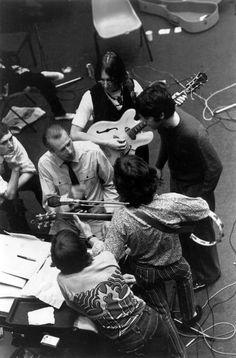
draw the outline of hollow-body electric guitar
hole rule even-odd
[[[134,154],[136,149],[141,146],[148,144],[152,141],[154,135],[152,131],[148,131],[144,132],[143,130],[146,125],[145,121],[134,120],[136,113],[135,109],[131,108],[126,111],[119,120],[115,122],[107,121],[100,121],[95,123],[88,129],[87,133],[97,137],[103,140],[118,138],[126,140],[127,146],[124,151],[119,151],[109,147],[105,146],[101,146],[106,155],[110,161],[112,165],[119,156],[130,154]],[[192,93],[204,83],[207,81],[207,75],[204,73],[198,73],[193,79],[186,84],[184,89],[180,92],[175,93],[172,97],[178,105],[183,104],[178,102],[178,98],[182,96],[187,94]]]

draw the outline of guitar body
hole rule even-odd
[[[135,151],[138,147],[149,144],[153,139],[154,136],[152,131],[145,132],[141,130],[147,125],[144,121],[138,121],[134,120],[136,112],[135,109],[132,108],[125,111],[119,121],[114,122],[108,121],[100,121],[93,124],[91,126],[88,130],[87,133],[95,137],[97,137],[103,140],[118,138],[126,140],[127,145],[127,149],[124,151],[120,151],[110,148],[106,146],[101,146],[104,152],[110,161],[113,166],[115,161],[119,157],[123,155],[131,154],[135,154]],[[172,97],[175,100],[176,104],[180,105],[177,100],[184,94],[185,96],[189,93],[192,93],[204,83],[207,81],[207,74],[199,72],[192,80],[187,83],[184,89],[180,92],[175,93]]]
[[[116,159],[120,156],[128,154],[134,154],[136,149],[141,146],[148,144],[152,141],[154,135],[152,131],[144,132],[142,131],[136,134],[136,139],[131,139],[128,133],[129,130],[142,121],[135,121],[134,118],[136,113],[135,109],[128,109],[122,116],[119,120],[115,122],[105,121],[100,121],[94,124],[88,129],[87,133],[97,137],[101,139],[110,139],[119,137],[121,139],[125,139],[127,143],[128,148],[125,152],[121,152],[111,148],[105,147],[102,148],[110,161],[113,166]]]

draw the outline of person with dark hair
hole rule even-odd
[[[42,71],[41,73],[35,72],[30,71],[28,68],[24,68],[18,65],[9,65],[3,64],[0,59],[0,76],[2,80],[2,85],[4,87],[0,89],[5,95],[10,95],[18,92],[27,91],[28,88],[33,87],[37,88],[40,92],[45,98],[49,104],[55,120],[64,119],[73,119],[74,114],[66,112],[57,96],[57,90],[54,83],[55,82],[63,79],[64,77],[63,73],[52,71]]]
[[[134,295],[121,272],[118,264],[111,252],[105,251],[94,257],[87,250],[86,240],[79,237],[73,232],[69,230],[62,230],[52,239],[51,252],[52,262],[61,271],[58,276],[58,283],[67,305],[76,311],[92,320],[101,336],[105,337],[110,341],[109,348],[114,356],[120,357],[135,357],[139,356],[152,358],[157,356],[165,358],[170,357],[186,357],[186,352],[183,344],[174,325],[170,325],[168,320],[162,314],[150,307],[140,298]],[[82,225],[85,237],[91,237],[91,230],[88,224],[84,224],[75,216],[75,223],[80,231]]]
[[[28,233],[30,230],[24,216],[25,209],[21,200],[17,194],[22,191],[32,191],[41,207],[42,204],[42,193],[38,175],[35,167],[33,163],[30,159],[25,149],[18,139],[14,136],[13,136],[8,127],[5,123],[0,122],[0,174],[5,181],[9,181],[15,166],[19,166],[19,173],[17,191],[15,200],[7,201],[2,205],[6,210],[8,214],[8,218],[13,230],[27,230]],[[24,226],[20,224],[24,222]],[[15,219],[19,217],[19,220]]]
[[[96,71],[96,79],[97,83],[89,90],[85,92],[72,122],[71,133],[72,140],[89,140],[103,147],[111,148],[123,152],[126,148],[126,141],[122,138],[117,137],[104,139],[85,132],[87,125],[101,121],[110,121],[115,122],[119,120],[126,110],[131,108],[135,108],[135,104],[136,96],[142,91],[142,87],[138,83],[138,82],[130,77],[120,56],[112,51],[107,51],[98,64]],[[149,160],[149,152],[147,144],[136,149],[136,154],[140,156],[148,162]]]
[[[175,280],[179,300],[179,304],[183,322],[187,325],[192,325],[201,318],[201,307],[195,304],[190,266],[183,257],[178,234],[179,230],[184,229],[188,222],[196,222],[209,216],[209,208],[206,202],[200,198],[192,198],[176,193],[156,194],[158,183],[156,169],[151,167],[141,158],[132,155],[116,159],[114,167],[114,183],[121,200],[129,203],[129,205],[115,210],[109,227],[105,236],[105,248],[113,253],[118,262],[124,257],[127,246],[129,251],[128,258],[130,272],[135,276],[138,286],[141,290],[143,299],[151,306],[166,314],[170,319],[170,313],[164,290],[164,281]]]
[[[214,192],[220,177],[222,170],[222,164],[216,152],[209,139],[207,131],[199,121],[179,108],[175,109],[175,103],[164,84],[157,84],[146,88],[137,98],[136,105],[139,113],[153,130],[157,129],[161,138],[161,145],[156,165],[159,178],[162,178],[162,170],[167,161],[170,172],[170,191],[179,193],[193,197],[201,197],[207,201],[211,210],[215,211],[215,201]],[[181,234],[181,242],[184,256],[190,264],[192,270],[194,282],[194,288],[198,290],[208,285],[213,283],[219,278],[221,273],[219,260],[216,246],[204,246],[198,245],[190,240],[186,240],[186,234]],[[214,241],[214,231],[211,222],[198,225],[196,234],[202,234],[209,242]]]
[[[45,131],[43,138],[43,142],[48,151],[41,156],[38,163],[39,176],[43,194],[43,204],[46,210],[53,210],[53,206],[57,212],[66,211],[70,211],[75,208],[65,205],[61,205],[59,200],[55,205],[55,196],[65,200],[69,198],[102,201],[108,201],[117,200],[118,196],[113,183],[113,169],[109,161],[99,146],[94,143],[87,141],[72,141],[66,130],[61,125],[55,124],[51,124]],[[57,218],[52,233],[67,227],[73,227],[73,224],[69,218]],[[97,220],[91,220],[90,222],[94,231],[98,236],[104,222]],[[94,213],[100,213],[105,211],[112,211],[112,208],[107,206],[93,206],[91,210]]]

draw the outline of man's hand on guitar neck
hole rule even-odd
[[[173,100],[175,101],[176,105],[180,106],[181,105],[184,103],[187,98],[187,95],[184,93],[182,92],[178,93],[180,92],[176,92],[172,97]]]

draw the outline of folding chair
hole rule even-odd
[[[36,67],[37,63],[32,44],[31,39],[30,33],[24,32],[17,32],[15,33],[1,33],[0,36],[0,53],[1,51],[3,57],[9,58],[17,62],[15,63],[20,64],[20,54],[23,48],[27,45],[28,45],[33,62]]]
[[[148,43],[142,23],[129,1],[130,0],[92,0],[92,10],[93,22],[95,30],[94,37],[96,51],[98,58],[100,55],[98,40],[98,36],[105,39],[111,38],[132,32],[139,29],[140,31],[140,46],[142,46],[143,37],[149,54],[150,61],[154,61],[153,60],[152,54]]]

